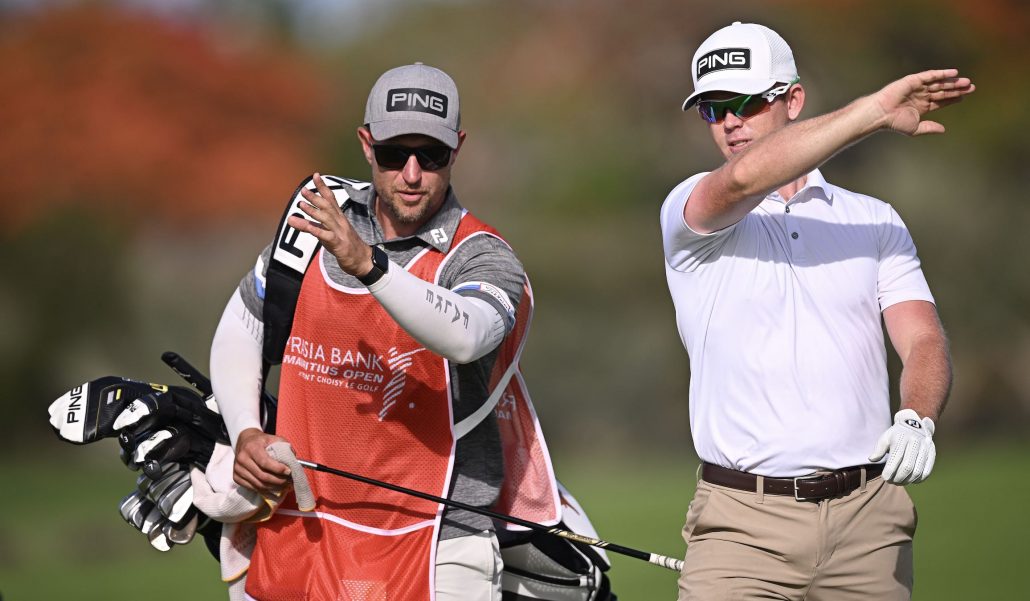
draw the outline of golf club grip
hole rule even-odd
[[[209,379],[187,361],[175,352],[167,351],[162,354],[161,358],[167,365],[187,382],[199,391],[205,396],[209,396],[213,394],[211,383]]]
[[[645,552],[612,543],[603,540],[588,537],[569,531],[557,528],[551,528],[546,532],[573,541],[644,560],[659,566],[678,572],[682,570],[683,561],[658,554]]]
[[[277,441],[265,448],[271,456],[282,463],[286,464],[290,469],[298,508],[302,511],[312,511],[316,505],[313,493],[307,478],[289,443],[282,441]]]
[[[682,560],[669,557],[657,554],[651,554],[651,557],[647,560],[651,563],[678,572],[682,572],[684,561]]]
[[[472,512],[550,535],[561,537],[571,541],[596,547],[639,559],[675,571],[681,571],[683,562],[669,557],[637,550],[598,539],[585,536],[560,528],[550,527],[537,523],[448,499],[355,474],[298,458],[296,462],[307,468],[343,477],[386,489]]]

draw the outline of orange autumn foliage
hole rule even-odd
[[[241,43],[189,24],[166,21],[149,15],[90,5],[38,12],[7,21],[0,29],[0,199],[3,211],[0,230],[9,234],[44,215],[72,204],[123,217],[128,223],[161,221],[177,225],[194,225],[255,216],[265,221],[280,210],[283,200],[302,177],[313,169],[319,119],[327,103],[328,90],[298,54],[284,48]]]

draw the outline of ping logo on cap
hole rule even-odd
[[[432,90],[417,88],[401,88],[388,90],[386,112],[407,111],[414,111],[432,114],[442,118],[446,118],[448,106],[448,99],[443,95]]]
[[[696,65],[696,70],[698,79],[712,72],[729,69],[747,70],[751,68],[751,48],[725,48],[712,51],[699,58]]]

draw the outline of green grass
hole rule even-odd
[[[120,499],[131,490],[135,479],[114,460],[114,450],[62,448],[32,464],[8,462],[0,467],[0,481],[5,483],[0,509],[0,593],[4,601],[43,600],[73,598],[81,601],[144,598],[148,601],[226,600],[216,564],[199,541],[164,554],[152,549],[136,531],[122,521],[116,509]],[[1030,495],[1030,445],[1006,445],[990,447],[943,447],[932,479],[910,488],[920,514],[916,544],[916,600],[979,599],[1027,599],[1030,587],[1023,578],[1027,555],[1023,540],[1030,531],[1026,502]],[[694,486],[694,459],[677,462],[590,461],[556,458],[558,475],[587,509],[602,538],[631,548],[682,557],[685,547],[679,533]],[[676,574],[636,559],[611,554],[613,588],[623,601],[676,599]]]
[[[152,601],[227,599],[226,589],[220,581],[218,566],[200,540],[163,554],[150,546],[139,532],[123,521],[118,511],[119,501],[135,488],[135,475],[119,464],[115,445],[108,449],[62,446],[49,460],[30,463],[6,463],[0,467],[0,481],[5,484],[0,509],[0,593],[4,601],[75,599],[86,601],[145,599]]]

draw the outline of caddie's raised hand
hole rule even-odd
[[[973,92],[976,88],[968,77],[958,77],[958,69],[941,69],[912,74],[889,84],[872,96],[884,114],[884,125],[887,129],[910,136],[927,134],[944,133],[945,127],[936,121],[922,119],[927,113],[961,101],[963,97]]]
[[[925,480],[930,474],[934,465],[936,454],[935,446],[932,439],[935,429],[934,421],[928,417],[920,418],[913,409],[903,409],[894,416],[894,424],[883,433],[878,440],[875,448],[869,458],[870,462],[877,462],[889,454],[882,476],[886,481],[900,485],[915,483]]]
[[[297,203],[303,212],[309,216],[311,221],[291,214],[287,224],[296,229],[316,236],[325,248],[332,253],[343,270],[352,275],[363,275],[372,270],[371,247],[362,240],[340,209],[336,201],[335,195],[319,174],[315,173],[311,179],[315,189],[305,186],[300,193],[307,202]]]

